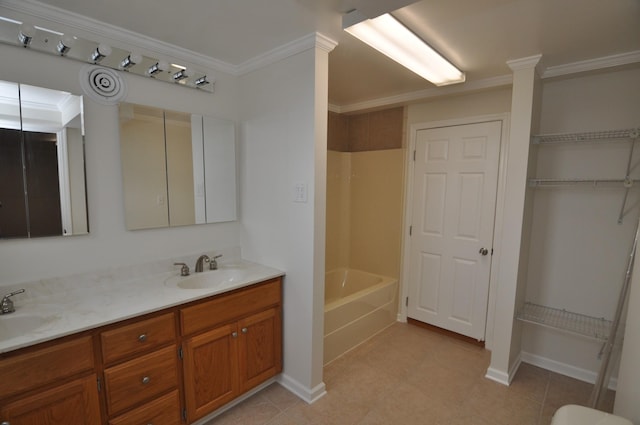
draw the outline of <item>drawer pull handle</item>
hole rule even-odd
[[[248,332],[248,328],[245,327],[241,329],[242,333],[246,334]]]
[[[141,343],[146,341],[147,340],[147,336],[146,334],[142,334],[138,336],[138,341],[141,342]]]
[[[233,338],[237,338],[238,334],[235,330],[234,333],[233,331],[231,335]]]
[[[143,376],[141,383],[142,381],[142,384],[146,385],[150,383],[150,377],[146,376],[144,378]]]

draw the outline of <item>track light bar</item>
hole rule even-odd
[[[391,15],[385,14],[369,20],[359,11],[355,10],[343,16],[343,28],[352,35],[429,81],[438,86],[460,83],[465,81],[465,74],[457,68]]]

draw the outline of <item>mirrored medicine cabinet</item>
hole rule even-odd
[[[235,125],[233,121],[194,114],[178,112],[130,103],[120,103],[119,108],[121,163],[123,182],[126,228],[132,230],[232,221],[236,220],[236,162]]]
[[[83,109],[82,97],[71,93],[0,80],[0,239],[57,236],[84,235],[89,232],[87,213],[84,146]]]

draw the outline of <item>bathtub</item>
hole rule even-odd
[[[395,322],[397,311],[397,299],[398,283],[397,279],[348,268],[340,268],[326,272],[325,283],[324,343],[324,364],[331,362],[344,353],[355,347]]]

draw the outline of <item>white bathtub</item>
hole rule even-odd
[[[324,349],[324,364],[328,363],[366,340],[395,322],[397,310],[397,279],[352,269],[342,268],[327,272],[325,279]]]

